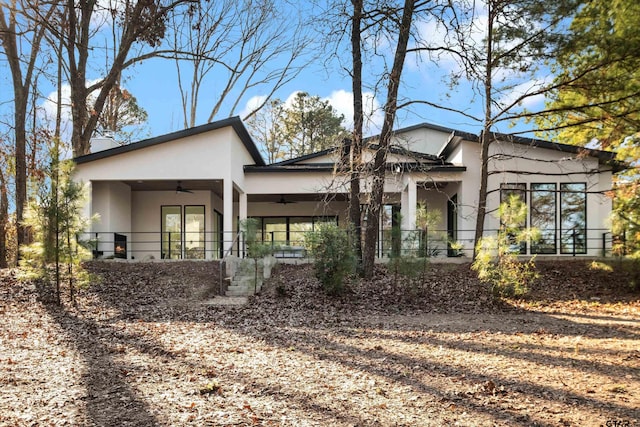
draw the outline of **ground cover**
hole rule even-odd
[[[179,425],[368,426],[583,426],[640,425],[640,296],[627,285],[637,272],[621,265],[575,261],[562,263],[538,263],[542,278],[525,300],[503,302],[491,298],[466,265],[431,265],[422,277],[403,281],[381,268],[372,281],[351,284],[347,294],[339,298],[323,296],[309,266],[279,266],[272,281],[245,306],[224,307],[204,305],[209,287],[217,288],[217,264],[211,262],[141,263],[96,262],[87,267],[102,278],[78,294],[77,305],[54,306],[47,290],[17,281],[12,270],[0,273],[0,426],[74,425],[125,426]]]

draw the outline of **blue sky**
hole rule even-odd
[[[155,136],[183,129],[183,119],[175,62],[165,59],[152,59],[125,70],[123,86],[137,98],[139,105],[147,111],[149,118],[139,138]],[[420,99],[464,111],[480,118],[482,100],[474,95],[469,83],[463,80],[458,86],[452,89],[446,84],[446,76],[450,73],[456,71],[458,66],[452,57],[442,56],[437,61],[409,56],[405,65],[401,95],[402,99]],[[297,77],[277,91],[274,96],[286,100],[298,91],[304,91],[328,100],[338,112],[344,114],[348,127],[352,118],[352,101],[351,82],[343,69],[350,64],[350,52],[344,48],[339,58],[322,55],[306,65]],[[396,126],[403,127],[426,122],[475,133],[480,131],[480,123],[455,113],[424,106],[414,106],[409,109],[399,111]],[[225,79],[222,75],[212,74],[205,79],[200,96],[200,107],[196,124],[206,123],[211,105]],[[365,88],[365,104],[370,106],[371,118],[367,131],[368,135],[376,133],[382,121],[382,112],[380,108],[386,94],[384,88],[375,94]],[[0,103],[0,108],[6,111],[11,92],[10,80],[6,63],[0,61]],[[242,98],[235,114],[243,116],[256,101],[268,93],[268,87],[259,87],[246,93]],[[437,41],[444,38],[443,30],[432,22],[423,21],[415,24],[422,36]],[[546,75],[517,80],[513,93],[519,93],[546,79]],[[470,32],[469,37],[480,42],[482,38],[483,16],[480,9],[476,15],[477,20]],[[380,74],[383,67],[383,59],[379,58],[365,64],[365,74],[371,77]],[[394,40],[376,40],[376,49],[390,61]],[[43,99],[39,104],[43,110],[52,111],[53,105]],[[88,75],[89,79],[101,78],[97,60],[93,74]],[[541,106],[542,99],[536,98],[526,106],[532,107]],[[506,132],[510,131],[506,123],[495,130]],[[224,107],[217,119],[227,117]],[[315,44],[314,49],[321,49],[320,44]],[[516,129],[523,129],[522,125]]]

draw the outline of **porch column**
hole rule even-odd
[[[416,224],[417,198],[417,186],[415,181],[410,177],[408,177],[404,188],[401,195],[401,211],[402,219],[401,226],[403,231],[415,230]]]
[[[235,236],[233,228],[233,183],[231,179],[224,179],[223,184],[223,246],[226,256],[227,252],[231,253],[231,249],[233,245],[233,240]]]
[[[247,219],[247,194],[244,192],[240,192],[239,195],[239,219],[241,222]]]

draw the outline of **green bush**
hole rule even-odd
[[[480,280],[490,285],[490,289],[494,295],[503,297],[522,296],[528,292],[529,285],[539,277],[533,258],[525,262],[518,260],[518,254],[522,243],[536,238],[537,231],[520,227],[527,215],[526,205],[516,198],[510,198],[509,202],[500,205],[499,212],[502,225],[496,237],[487,237],[480,240],[476,248],[476,257],[471,268],[476,271]]]
[[[307,236],[306,242],[314,259],[314,264],[316,277],[320,280],[326,293],[333,295],[341,294],[345,288],[345,282],[346,278],[355,272],[356,264],[355,252],[347,231],[333,224],[323,224],[318,229]]]

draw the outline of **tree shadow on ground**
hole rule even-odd
[[[454,405],[469,413],[491,419],[503,425],[557,425],[559,421],[536,419],[509,404],[510,399],[533,402],[529,408],[550,406],[560,399],[564,409],[581,408],[587,411],[595,410],[611,418],[635,420],[638,413],[626,404],[569,389],[561,384],[536,383],[528,378],[519,378],[426,357],[418,351],[413,354],[398,353],[390,343],[418,344],[430,349],[443,348],[462,354],[473,354],[544,366],[572,369],[587,374],[613,378],[636,377],[637,368],[571,356],[571,347],[554,352],[560,338],[577,338],[638,340],[638,322],[626,319],[622,324],[612,325],[606,315],[601,323],[579,323],[567,317],[517,309],[490,308],[484,313],[453,313],[431,315],[420,310],[399,316],[395,305],[390,313],[381,306],[370,309],[360,301],[353,304],[348,301],[337,302],[321,295],[317,289],[287,289],[282,296],[273,290],[255,298],[246,307],[201,307],[194,298],[197,290],[157,272],[150,276],[126,270],[123,277],[91,287],[84,295],[95,308],[116,314],[105,320],[95,319],[95,313],[75,314],[50,307],[50,314],[76,344],[86,361],[87,405],[90,418],[98,425],[114,425],[113,420],[138,420],[140,425],[154,425],[158,422],[142,398],[133,391],[114,352],[113,343],[130,346],[155,357],[172,359],[192,368],[195,362],[185,360],[153,338],[113,329],[114,323],[181,322],[201,323],[286,351],[293,349],[292,356],[303,354],[320,363],[329,359],[346,370],[364,373],[402,385],[440,407]],[[328,423],[375,424],[360,416],[356,406],[347,404],[340,410],[322,403],[312,394],[294,391],[280,383],[274,384],[250,372],[225,373],[227,381],[240,383],[257,392],[276,396],[294,406],[314,413]],[[506,349],[498,342],[493,344],[473,334],[540,336],[540,342],[523,344],[517,349]],[[443,379],[466,384],[467,388],[454,391],[443,386]],[[493,316],[503,320],[482,323]],[[177,300],[178,304],[166,304],[165,299]],[[287,280],[295,285],[295,278],[288,276]],[[383,340],[385,345],[368,345]],[[626,353],[619,357],[634,356]]]
[[[108,326],[68,311],[52,302],[46,292],[40,286],[40,295],[48,314],[59,326],[61,331],[73,344],[84,360],[83,382],[86,389],[84,400],[86,407],[86,416],[93,426],[152,426],[160,424],[144,400],[133,390],[127,379],[129,369],[116,360],[119,350],[116,334],[105,334]],[[155,353],[170,357],[162,348],[157,348]],[[128,336],[125,341],[131,342],[136,337]]]

